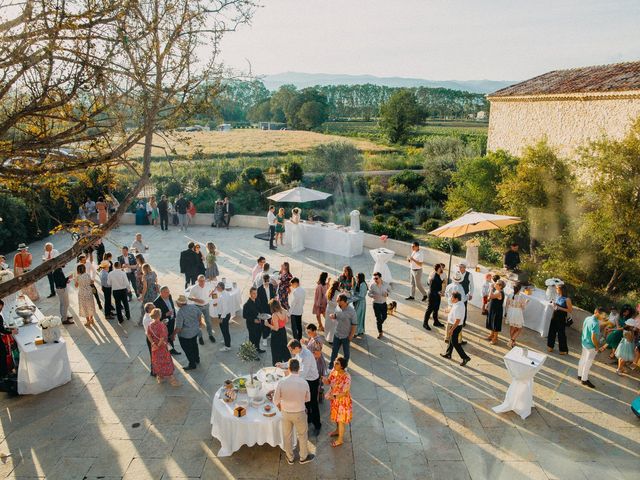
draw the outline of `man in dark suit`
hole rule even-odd
[[[189,242],[187,249],[181,252],[180,257],[180,272],[185,275],[185,288],[186,288],[196,283],[198,274],[198,264],[200,263],[200,259],[198,255],[194,250],[195,246],[194,242]]]
[[[271,314],[269,303],[270,300],[276,298],[276,287],[271,283],[269,274],[265,274],[263,277],[263,283],[257,288],[257,297],[256,301],[258,310],[261,313]],[[264,326],[264,322],[261,322],[262,328],[263,346],[266,346],[266,340],[270,335],[271,331],[270,327]]]
[[[163,194],[159,203],[158,202],[158,207],[160,222],[161,230],[168,230],[169,212],[169,207],[167,197]]]
[[[250,287],[249,298],[243,306],[243,318],[245,319],[250,341],[255,347],[259,354],[266,352],[260,348],[260,340],[262,332],[262,323],[258,318],[259,313],[257,302],[257,289],[254,287]]]
[[[136,264],[135,256],[131,253],[129,253],[129,248],[126,246],[122,246],[122,255],[119,256],[117,260],[125,272],[130,283],[133,291],[137,296],[139,292],[138,289],[136,278],[137,262]],[[129,291],[128,296],[129,301],[131,301],[132,297],[131,293]]]
[[[167,326],[169,342],[172,348],[171,348],[170,353],[174,355],[179,355],[182,353],[175,350],[174,345],[174,338],[175,320],[176,312],[174,303],[168,287],[163,285],[160,289],[160,294],[153,302],[156,307],[161,310],[161,321],[165,322]]]
[[[229,230],[230,219],[234,214],[234,209],[228,197],[225,197],[223,204],[223,222],[227,230],[228,228]]]

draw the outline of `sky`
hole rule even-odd
[[[309,73],[364,74],[443,80],[521,80],[555,69],[640,60],[640,0],[260,0],[263,6],[257,10],[251,24],[227,35],[222,42],[222,58],[228,67],[245,71],[251,66],[251,74],[262,75],[291,71]]]

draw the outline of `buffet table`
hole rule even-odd
[[[505,355],[504,360],[507,369],[512,379],[512,381],[506,393],[504,402],[500,405],[493,408],[493,412],[502,413],[512,410],[519,415],[522,419],[526,419],[530,415],[533,405],[533,379],[536,374],[542,367],[548,355],[532,351],[525,350],[521,347],[514,347]]]
[[[226,283],[227,289],[227,293],[229,293],[232,305],[232,318],[238,311],[242,310],[241,291],[237,286],[234,287],[232,283],[228,282]],[[211,298],[209,300],[209,311],[211,318],[217,318],[221,312],[215,299]],[[218,281],[207,281],[205,284],[205,288],[210,291],[213,291],[217,287]],[[185,296],[189,299],[189,293],[192,287],[190,287],[185,290]],[[187,302],[191,304],[195,304],[195,302],[189,301]]]
[[[375,262],[372,274],[374,274],[377,272],[381,274],[384,282],[389,283],[395,282],[394,281],[387,263],[395,256],[395,252],[389,249],[381,247],[382,248],[374,249],[370,250],[370,254]]]
[[[234,402],[227,402],[223,400],[225,389],[224,385],[215,393],[212,404],[212,414],[211,418],[212,436],[220,441],[221,447],[217,454],[218,457],[230,456],[244,445],[250,446],[268,444],[274,447],[284,448],[284,438],[282,428],[282,416],[278,409],[267,399],[264,404],[257,407],[251,406],[247,393],[238,393]],[[234,416],[234,408],[240,404],[246,404],[246,415],[240,417]],[[275,390],[275,383],[269,383],[265,382],[259,394],[263,396],[269,391]],[[256,374],[257,379],[264,378],[264,371],[276,370],[275,367],[267,367]],[[270,412],[275,415],[267,417],[263,413],[263,407],[268,404],[271,408]],[[248,375],[242,377],[248,382],[250,377]]]
[[[24,325],[19,327],[19,332],[14,336],[20,352],[20,358],[18,370],[18,394],[38,394],[52,389],[67,383],[71,380],[71,370],[65,340],[61,337],[57,343],[49,343],[41,345],[35,345],[35,337],[41,337],[42,331],[36,322],[43,317],[42,312],[36,308],[33,318],[34,323]],[[6,322],[17,318],[13,311],[16,306],[12,306],[6,318]],[[29,299],[25,303],[32,304]]]
[[[362,254],[363,250],[364,235],[363,231],[353,232],[347,227],[328,223],[301,221],[298,225],[302,234],[303,242],[305,248],[347,257],[354,257]],[[291,235],[287,235],[286,229],[290,227],[291,222],[287,221],[285,227],[284,241],[286,245],[291,245]]]
[[[531,294],[527,296],[522,290],[522,293],[530,300],[524,310],[524,326],[529,329],[536,331],[542,336],[547,336],[553,309],[551,304],[546,298],[545,290],[534,288]],[[479,308],[482,308],[482,286],[484,282],[484,278],[488,270],[484,269],[480,272],[468,269],[467,271],[471,272],[473,279],[474,289],[472,293],[473,297],[469,303]],[[512,293],[512,289],[508,281],[505,293],[507,296]],[[452,265],[452,273],[456,267]]]

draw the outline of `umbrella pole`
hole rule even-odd
[[[448,286],[450,279],[450,273],[452,261],[453,247],[453,240],[451,237],[450,242],[450,253],[448,269],[447,281],[446,283]]]

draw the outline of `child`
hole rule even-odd
[[[216,248],[213,242],[208,242],[206,245],[207,252],[206,261],[206,268],[205,275],[208,281],[216,281],[219,274],[219,272],[216,261],[216,254],[217,256]]]
[[[487,307],[488,303],[488,299],[492,289],[493,284],[492,279],[492,274],[488,272],[485,276],[485,282],[483,283],[481,292],[482,294],[482,312],[481,310],[482,315],[487,315],[488,313]]]
[[[626,362],[630,362],[634,360],[634,353],[633,330],[629,325],[625,325],[623,329],[623,337],[614,353],[618,359],[618,368],[615,372],[619,375],[626,373],[625,366]]]

